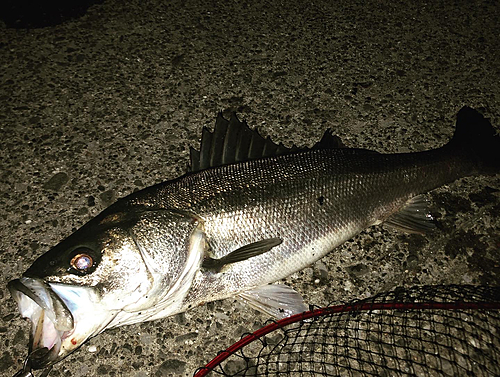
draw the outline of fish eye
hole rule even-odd
[[[75,254],[70,261],[70,265],[72,269],[76,272],[81,274],[85,274],[91,272],[95,266],[95,261],[91,254],[94,252],[90,249],[85,247],[77,248],[73,253]]]
[[[76,269],[81,271],[86,270],[92,266],[93,265],[93,261],[92,257],[86,254],[78,254],[72,259],[71,263],[72,267]]]

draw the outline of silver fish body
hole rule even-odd
[[[20,278],[8,284],[23,316],[30,318],[33,324],[33,349],[43,349],[32,363],[36,369],[51,365],[75,350],[87,339],[109,328],[166,317],[209,301],[235,296],[270,314],[285,316],[306,308],[298,293],[284,287],[267,285],[311,264],[367,227],[384,222],[409,230],[422,231],[432,226],[424,204],[418,195],[464,176],[499,172],[500,142],[489,122],[472,109],[464,108],[459,114],[455,136],[450,143],[441,148],[425,152],[387,155],[359,149],[323,148],[275,155],[243,161],[236,155],[251,156],[250,152],[233,151],[215,163],[181,177],[140,191],[120,200],[37,260]],[[232,131],[228,129],[222,143],[226,145]],[[201,161],[206,157],[202,141]]]
[[[203,227],[213,257],[219,258],[245,245],[262,239],[281,238],[284,242],[265,253],[226,267],[222,273],[200,272],[196,276],[185,305],[195,305],[200,302],[227,297],[242,291],[281,279],[311,264],[342,243],[369,226],[380,223],[401,209],[413,197],[470,173],[473,166],[465,166],[455,155],[444,150],[407,154],[386,155],[353,149],[335,149],[306,152],[209,169],[157,187],[146,195],[140,194],[132,200],[133,205],[141,205],[150,208],[172,208],[189,212],[202,219]]]

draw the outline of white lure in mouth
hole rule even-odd
[[[30,353],[37,351],[36,353],[37,357],[32,360],[33,366],[36,369],[47,366],[58,360],[63,341],[73,333],[74,329],[74,321],[72,313],[58,295],[44,282],[36,279],[24,277],[23,278],[11,281],[8,286],[12,296],[17,303],[22,316],[30,319],[32,326]]]
[[[100,298],[98,293],[90,287],[59,283],[47,283],[40,279],[27,277],[23,277],[9,282],[8,287],[12,296],[16,301],[22,316],[30,319],[32,326],[30,345],[30,360],[32,369],[41,369],[49,366],[61,360],[77,349],[89,338],[98,334],[104,330],[117,315],[118,310],[108,310],[105,306],[100,304]]]

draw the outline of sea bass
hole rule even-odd
[[[182,177],[146,188],[118,201],[35,261],[20,279],[13,280],[8,285],[23,317],[30,318],[32,325],[30,363],[35,370],[52,365],[80,347],[86,340],[109,328],[167,317],[206,302],[234,296],[278,319],[307,309],[300,295],[286,285],[269,285],[307,266],[366,228],[383,222],[409,231],[423,232],[432,228],[433,223],[421,194],[462,177],[480,174],[497,174],[500,170],[500,139],[488,120],[475,110],[464,106],[458,113],[455,133],[450,142],[438,149],[415,153],[382,154],[368,150],[345,148],[328,131],[319,143],[309,149],[286,148],[260,136],[234,116],[227,122],[219,113],[214,132],[204,129],[200,151],[191,151],[191,171]]]

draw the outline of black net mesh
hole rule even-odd
[[[323,308],[297,316],[294,323],[287,319],[274,323],[242,339],[200,370],[196,376],[201,376],[213,369],[212,375],[237,376],[495,376],[500,375],[500,288],[469,286],[425,286],[408,289],[399,289],[346,305]]]

